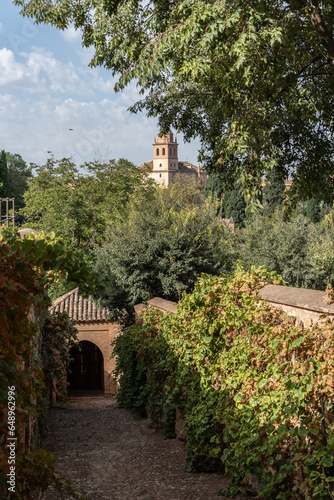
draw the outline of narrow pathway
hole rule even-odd
[[[129,411],[117,408],[114,401],[101,397],[70,398],[65,405],[52,408],[49,426],[50,432],[44,446],[55,454],[58,472],[70,479],[75,487],[90,500],[130,500],[138,498],[142,500],[196,500],[227,499],[218,495],[219,489],[227,486],[227,480],[222,474],[196,474],[184,472],[183,468],[186,464],[186,453],[184,443],[178,440],[164,440],[161,432],[149,429],[149,420],[135,421]],[[59,499],[59,494],[49,489],[43,495],[43,500]],[[69,498],[65,495],[61,498]]]

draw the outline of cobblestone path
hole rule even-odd
[[[49,435],[43,446],[54,453],[58,472],[70,479],[75,487],[90,500],[130,500],[138,498],[142,500],[196,500],[227,499],[218,495],[219,489],[227,486],[227,479],[219,473],[205,474],[196,474],[184,472],[186,453],[184,443],[176,439],[164,440],[161,432],[149,428],[149,420],[135,421],[129,411],[117,408],[115,402],[103,397],[71,398],[66,404],[52,409],[49,424]],[[59,499],[59,493],[49,488],[41,498],[45,500]],[[68,498],[66,494],[60,498]]]

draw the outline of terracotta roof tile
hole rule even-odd
[[[50,313],[61,312],[67,312],[70,318],[76,321],[86,321],[107,320],[110,312],[107,308],[102,307],[90,297],[88,299],[84,299],[79,293],[78,287],[77,288],[65,294],[61,297],[52,302],[52,304],[49,309]]]

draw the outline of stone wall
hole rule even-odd
[[[263,300],[267,301],[271,307],[281,309],[289,316],[295,317],[297,323],[301,323],[306,329],[316,323],[320,323],[325,320],[334,321],[334,304],[327,305],[323,299],[325,292],[314,290],[303,289],[274,285],[267,285],[259,291],[259,304]],[[176,313],[176,307],[174,303],[170,301],[156,297],[148,301],[147,305],[139,304],[135,307],[136,316],[139,317],[145,307],[152,307],[166,313]],[[184,421],[177,410],[175,429],[177,439],[185,440]]]
[[[334,304],[327,305],[323,298],[326,294],[322,291],[316,290],[303,289],[288,287],[277,285],[267,285],[260,290],[259,295],[261,298],[269,303],[271,307],[282,309],[288,316],[292,316],[296,318],[297,322],[301,322],[306,329],[314,324],[321,322],[325,319],[332,321],[334,320]]]
[[[321,291],[288,287],[277,285],[267,285],[259,291],[259,298],[268,302],[271,307],[282,309],[287,315],[295,317],[297,321],[302,323],[305,328],[309,327],[313,324],[323,321],[325,318],[330,321],[334,321],[334,304],[328,305],[323,299],[327,293]],[[176,313],[176,307],[174,303],[170,301],[156,297],[148,301],[147,306],[160,310],[164,312]],[[137,314],[139,315],[145,306],[139,303],[135,308]]]

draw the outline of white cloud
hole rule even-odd
[[[22,80],[25,74],[25,70],[24,66],[16,61],[14,54],[11,50],[4,48],[0,50],[0,86],[5,86],[16,83]]]
[[[82,64],[87,67],[90,63],[93,58],[95,50],[94,51],[94,47],[88,47],[90,48],[82,47],[81,47],[76,50],[76,53],[81,63]]]
[[[19,62],[13,51],[5,48],[0,50],[0,90],[11,90],[18,89],[40,94],[49,91],[56,93],[72,93],[89,97],[93,97],[94,93],[94,89],[107,91],[112,89],[112,84],[104,83],[99,77],[95,77],[93,70],[80,66],[76,66],[71,62],[65,64],[53,57],[52,53],[48,51],[34,47],[30,53],[20,53],[20,59],[24,62]]]
[[[153,140],[157,133],[157,121],[153,119],[148,119],[144,114],[132,115],[126,111],[124,104],[128,99],[120,94],[113,100],[107,98],[86,102],[73,97],[63,100],[60,96],[54,97],[50,94],[40,101],[32,95],[27,99],[7,94],[0,94],[0,132],[1,142],[0,147],[12,152],[21,154],[26,161],[40,164],[44,163],[49,156],[46,151],[52,151],[55,158],[70,157],[79,165],[94,159],[98,153],[103,158],[126,158],[138,165],[152,159],[153,150],[152,146]],[[181,160],[187,159],[195,163],[197,154],[194,145],[184,147],[180,139],[179,155]]]
[[[41,78],[46,78],[48,87],[51,92],[59,93],[74,92],[75,94],[88,96],[93,94],[88,82],[82,73],[85,73],[85,70],[75,67],[72,62],[65,64],[54,58],[50,52],[35,50],[34,51],[26,55],[27,59],[26,67]]]
[[[65,30],[61,32],[61,36],[62,36],[64,40],[71,43],[81,41],[82,33],[80,29],[78,29],[76,30],[72,24],[70,27]]]
[[[65,63],[55,58],[50,51],[33,47],[30,53],[22,53],[15,58],[14,52],[8,49],[0,49],[0,147],[12,152],[21,154],[25,161],[43,164],[49,156],[46,151],[52,151],[55,158],[71,157],[78,164],[93,160],[96,155],[112,158],[125,157],[138,165],[152,159],[152,142],[158,131],[156,119],[148,119],[144,114],[132,115],[126,109],[141,97],[134,82],[122,92],[115,95],[113,91],[115,80],[104,70],[87,68],[79,64]],[[194,146],[184,146],[180,143],[180,159],[195,162],[197,154]]]
[[[72,25],[64,32],[55,32],[20,18],[15,32],[9,32],[5,39],[8,48],[0,48],[0,148],[19,154],[28,162],[43,164],[49,156],[48,151],[52,151],[56,159],[72,156],[74,161],[79,165],[94,158],[98,153],[103,158],[126,158],[138,165],[151,159],[153,155],[152,143],[158,132],[156,119],[146,117],[143,112],[133,116],[126,109],[141,97],[134,82],[122,92],[115,95],[113,88],[116,80],[106,69],[86,67],[95,53],[93,48],[85,49],[81,48],[81,32],[75,30]],[[196,162],[196,150],[188,145],[186,151],[180,142],[180,158]],[[32,45],[43,43],[43,37],[52,51]],[[0,34],[3,27],[0,22]],[[67,62],[72,55],[72,62]]]
[[[130,116],[119,99],[113,101],[108,99],[86,102],[71,98],[64,100],[50,96],[41,100],[36,99],[32,96],[28,99],[22,99],[7,93],[0,95],[0,132],[1,142],[0,147],[12,152],[21,154],[27,162],[44,163],[48,156],[47,151],[52,151],[55,158],[70,157],[78,164],[88,161],[93,160],[97,153],[104,157],[109,154],[110,158],[125,157],[138,164],[151,159],[152,153],[152,140],[156,132],[155,120],[149,120],[144,115]]]

